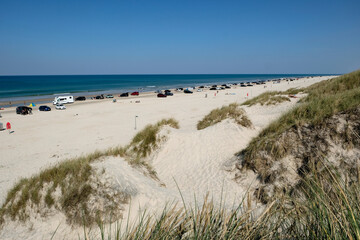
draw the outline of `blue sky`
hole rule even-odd
[[[33,1],[0,0],[0,75],[47,74],[121,74],[228,73],[344,73],[360,68],[360,1],[306,1],[219,1],[155,0],[149,1],[133,0],[129,1],[55,0]]]

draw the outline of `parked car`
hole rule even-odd
[[[164,92],[166,93],[167,92],[171,92],[171,90],[165,90]]]
[[[99,95],[94,98],[96,99],[104,99],[104,96],[103,95]]]
[[[127,92],[125,93],[123,93],[118,96],[120,97],[128,97],[129,95],[129,93]]]
[[[216,87],[212,87],[208,90],[217,90]]]
[[[185,88],[184,93],[190,94],[194,93],[193,92],[187,89],[186,90]]]
[[[43,105],[39,107],[39,111],[51,111],[51,108],[45,105]]]
[[[79,96],[75,98],[75,101],[85,101],[86,99],[86,97],[84,96]]]
[[[204,88],[204,86],[199,86],[199,88]]]
[[[198,87],[197,92],[202,92],[203,91],[200,87],[199,89]]]
[[[226,89],[230,89],[231,87],[226,85],[225,87]]]
[[[16,113],[19,114],[23,115],[32,114],[32,108],[30,107],[24,106],[20,106],[16,108]]]
[[[157,97],[161,98],[165,98],[168,97],[164,94],[160,93],[156,95],[158,96]]]
[[[170,91],[165,91],[165,95],[168,96],[173,96],[173,93],[169,92]]]
[[[58,104],[54,106],[56,107],[55,108],[58,110],[64,110],[67,108],[62,104]]]
[[[212,87],[217,87],[217,85],[212,85]]]
[[[106,95],[106,98],[114,98],[114,96],[110,94]]]
[[[183,88],[178,88],[175,90],[179,92],[183,91]]]
[[[139,92],[132,92],[131,95],[134,96],[139,96]]]

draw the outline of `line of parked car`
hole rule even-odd
[[[25,115],[32,114],[33,107],[23,106],[18,106],[16,109],[16,113],[18,114]],[[38,109],[39,111],[43,111],[48,112],[46,111],[51,111],[51,107],[50,107],[46,105],[40,105]],[[55,108],[59,110],[63,110],[67,108],[62,104],[57,104],[56,103]]]
[[[237,84],[238,83],[217,85],[207,86],[199,86],[197,90],[198,92],[202,92],[204,88],[208,88],[210,90],[219,90],[230,89],[232,85],[238,85],[241,87],[250,87],[256,85],[263,84],[267,83],[264,81],[259,81],[255,82],[245,82]],[[67,108],[63,105],[66,103],[73,103],[74,101],[73,96],[60,96],[54,98],[53,104],[55,105],[55,109],[63,110]],[[27,106],[20,106],[16,108],[16,113],[25,115],[32,113],[32,108]],[[164,90],[164,92],[159,90],[155,92],[158,98],[165,98],[168,96],[173,96],[174,94],[169,90]],[[195,87],[190,87],[185,89],[183,88],[178,88],[175,90],[179,92],[183,92],[186,94],[192,94]],[[130,93],[128,92],[122,93],[118,96],[120,97],[139,96],[139,92],[135,91]],[[102,94],[91,98],[92,99],[97,99],[114,98],[114,96],[110,94],[106,95]],[[39,111],[51,111],[50,107],[45,105],[39,106]],[[87,97],[83,96],[79,96],[75,98],[75,101],[85,101]]]

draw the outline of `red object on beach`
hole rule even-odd
[[[11,125],[10,122],[7,122],[6,127],[7,130],[11,129]]]
[[[249,96],[248,92],[247,94],[247,98]]]

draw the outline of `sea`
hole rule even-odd
[[[52,98],[57,95],[72,95],[76,96],[87,95],[110,94],[134,91],[144,92],[168,89],[168,88],[189,87],[202,85],[221,84],[260,81],[293,77],[297,78],[302,77],[306,77],[326,75],[332,74],[175,74],[169,75],[163,74],[161,75],[55,75],[23,76],[0,76],[0,102],[23,101],[27,101],[33,99],[47,99]]]

